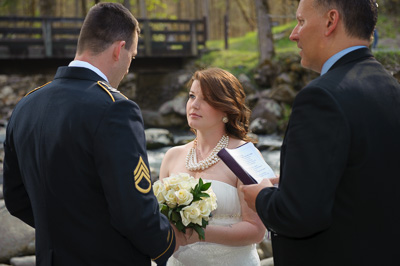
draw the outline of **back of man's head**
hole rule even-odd
[[[349,36],[358,38],[364,40],[370,40],[376,25],[378,14],[376,0],[314,0],[314,6],[324,11],[332,9],[337,9],[341,16],[346,32]]]
[[[105,50],[116,41],[126,41],[125,49],[130,49],[133,42],[133,34],[139,34],[139,26],[137,21],[128,9],[118,3],[99,3],[92,7],[89,11],[83,23],[78,41],[77,54],[81,54],[85,51],[89,51],[93,55],[97,55]]]

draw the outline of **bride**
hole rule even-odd
[[[189,84],[190,86],[189,97],[186,108],[188,124],[195,133],[197,139],[185,145],[174,147],[167,151],[162,163],[160,171],[160,180],[174,173],[188,173],[196,178],[200,178],[212,183],[212,188],[216,195],[218,207],[212,214],[208,225],[205,230],[205,240],[200,242],[197,233],[187,234],[189,245],[181,247],[169,260],[167,265],[259,265],[260,261],[255,245],[263,240],[265,233],[265,228],[258,215],[247,206],[242,195],[236,188],[242,183],[217,156],[217,152],[223,148],[235,148],[251,140],[247,135],[248,131],[250,111],[245,105],[245,94],[239,81],[230,73],[218,68],[211,68],[195,72]]]

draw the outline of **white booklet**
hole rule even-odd
[[[264,160],[261,154],[255,147],[253,143],[249,142],[234,149],[223,148],[218,154],[221,159],[235,174],[244,184],[255,184],[261,182],[262,179],[266,178],[270,178],[277,177],[272,169]]]

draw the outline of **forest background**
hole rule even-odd
[[[296,24],[295,15],[299,0],[168,0],[107,0],[111,2],[118,2],[126,6],[137,18],[200,19],[207,18],[208,41],[206,47],[208,52],[197,61],[202,66],[212,65],[227,69],[235,74],[241,72],[251,74],[252,70],[260,63],[260,51],[257,32],[266,27],[272,28],[273,46],[273,54],[278,55],[287,52],[297,52],[296,44],[290,41],[288,37],[291,31]],[[0,16],[41,16],[64,17],[84,17],[91,6],[101,1],[97,0],[0,0]],[[379,35],[378,45],[374,52],[377,59],[389,64],[399,65],[400,33],[400,0],[378,0],[379,14],[377,28]],[[267,23],[257,23],[257,7],[258,2],[266,2],[271,25]]]

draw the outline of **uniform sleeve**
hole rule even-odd
[[[4,196],[5,204],[9,212],[14,216],[20,219],[24,222],[33,227],[35,227],[34,222],[33,212],[30,200],[27,192],[23,183],[21,174],[19,169],[19,163],[16,154],[13,143],[12,130],[12,123],[11,120],[7,128],[6,139],[4,143],[4,148],[5,156],[4,154],[3,181],[3,192]]]
[[[133,101],[122,100],[114,103],[109,107],[97,131],[95,139],[95,161],[102,184],[110,212],[112,225],[123,235],[139,250],[158,263],[165,262],[175,249],[175,237],[174,232],[167,218],[159,212],[158,203],[152,191],[150,175],[147,156],[143,122],[139,108]]]
[[[269,230],[288,237],[306,237],[326,229],[331,223],[334,198],[336,189],[339,183],[346,164],[350,142],[350,130],[344,114],[337,102],[327,91],[316,87],[303,89],[297,96],[293,106],[291,116],[281,152],[281,171],[279,188],[264,188],[256,198],[256,209],[262,220]]]

